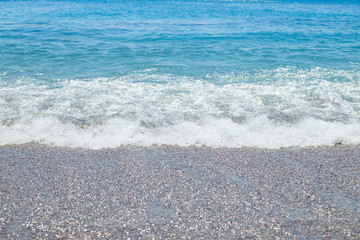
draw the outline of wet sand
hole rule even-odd
[[[0,146],[0,239],[30,239],[34,238],[47,239],[153,239],[239,239],[243,238],[286,239],[360,239],[360,146],[343,146],[299,149],[295,148],[272,150],[247,148],[241,149],[228,149],[160,147],[128,147],[95,151],[91,150],[50,147],[35,144]]]

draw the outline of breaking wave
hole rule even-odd
[[[141,146],[162,145],[226,147],[254,147],[275,148],[295,146],[308,146],[331,145],[339,143],[360,144],[360,72],[356,70],[337,70],[318,68],[311,69],[283,68],[249,73],[214,74],[199,78],[158,73],[156,69],[150,69],[114,78],[74,79],[57,79],[50,83],[36,79],[19,79],[16,83],[3,81],[0,86],[0,145],[35,142],[59,146],[79,147],[95,149],[125,145],[136,145]]]

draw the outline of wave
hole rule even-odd
[[[0,86],[0,145],[36,142],[59,146],[79,147],[96,149],[126,145],[137,145],[141,146],[162,145],[226,147],[254,147],[275,148],[297,146],[333,145],[338,143],[353,144],[360,144],[360,72],[356,70],[338,70],[318,68],[311,69],[285,68],[270,70],[263,70],[255,73],[223,74],[214,74],[199,78],[158,73],[156,68],[112,78],[76,79],[60,79],[49,82],[35,79],[20,79],[16,82],[3,81]]]

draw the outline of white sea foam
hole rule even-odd
[[[274,148],[296,146],[332,145],[339,142],[347,144],[360,144],[360,75],[359,71],[331,70],[318,68],[309,70],[302,70],[291,68],[280,68],[270,71],[264,71],[253,74],[246,73],[242,74],[213,75],[198,79],[157,73],[154,69],[117,78],[102,78],[82,80],[59,80],[52,84],[32,80],[31,85],[28,79],[14,84],[4,83],[0,88],[0,145],[35,142],[61,146],[80,147],[96,149],[124,145],[136,145],[145,146],[166,144],[183,146],[240,147],[244,146]]]
[[[331,123],[313,119],[303,120],[293,125],[276,125],[264,117],[255,118],[252,123],[244,125],[237,124],[227,119],[208,119],[206,124],[201,125],[190,122],[183,122],[176,125],[150,129],[141,126],[140,121],[127,121],[123,119],[111,119],[104,124],[83,129],[78,127],[71,123],[64,124],[54,117],[45,117],[26,123],[18,123],[11,127],[0,126],[1,137],[0,145],[36,142],[60,146],[80,147],[96,149],[107,147],[115,147],[123,145],[130,145],[149,146],[155,144],[160,145],[165,144],[183,146],[240,147],[246,146],[255,147],[275,148],[295,146],[302,146],[333,145],[339,142],[346,144],[360,144],[360,123],[347,124],[337,123]]]

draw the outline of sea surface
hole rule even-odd
[[[127,145],[146,146],[157,145],[278,148],[296,146],[302,147],[341,144],[360,144],[360,1],[281,0],[277,1],[174,0],[64,1],[10,1],[0,1],[0,145],[34,142],[58,146],[81,147],[95,149]]]

